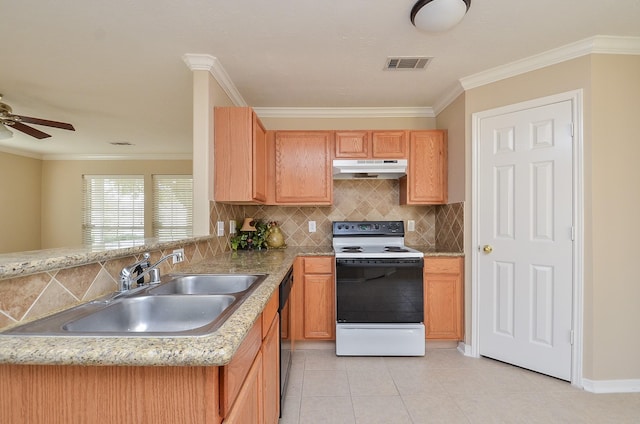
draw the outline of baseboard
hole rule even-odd
[[[592,380],[584,378],[582,380],[583,390],[594,393],[636,393],[640,392],[640,379],[609,380]]]
[[[457,350],[464,355],[469,357],[473,356],[471,352],[471,346],[468,345],[463,342],[465,341],[460,341],[457,346]]]

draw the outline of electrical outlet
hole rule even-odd
[[[224,221],[217,221],[217,236],[224,236],[225,234],[225,228]]]
[[[408,220],[407,223],[407,229],[410,233],[411,232],[415,231],[415,221],[413,220]]]
[[[236,229],[236,221],[234,220],[229,220],[229,232],[230,234],[234,234],[237,232]]]
[[[176,264],[184,261],[184,248],[180,248],[178,249],[174,249],[173,252],[175,254],[181,254],[181,256],[179,257],[173,256],[172,261],[173,264]]]
[[[312,233],[316,232],[316,222],[314,221],[309,221],[308,226],[309,232]]]

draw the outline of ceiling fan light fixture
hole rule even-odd
[[[441,32],[449,30],[458,24],[464,17],[470,6],[471,0],[419,0],[412,9],[410,17],[413,25],[418,29],[429,32]]]
[[[13,137],[13,133],[9,130],[8,130],[4,124],[0,123],[0,140],[8,139]]]

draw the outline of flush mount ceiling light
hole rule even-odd
[[[412,23],[416,28],[430,32],[440,32],[448,30],[452,28],[460,22],[465,15],[470,6],[471,0],[419,0],[412,9],[410,17]]]

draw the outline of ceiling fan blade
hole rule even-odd
[[[19,122],[15,122],[9,127],[18,130],[29,135],[38,139],[42,139],[47,138],[52,136],[48,134]]]
[[[20,118],[21,122],[27,123],[47,126],[64,129],[68,130],[75,131],[75,129],[71,124],[67,123],[36,118],[18,115],[13,115]]]

